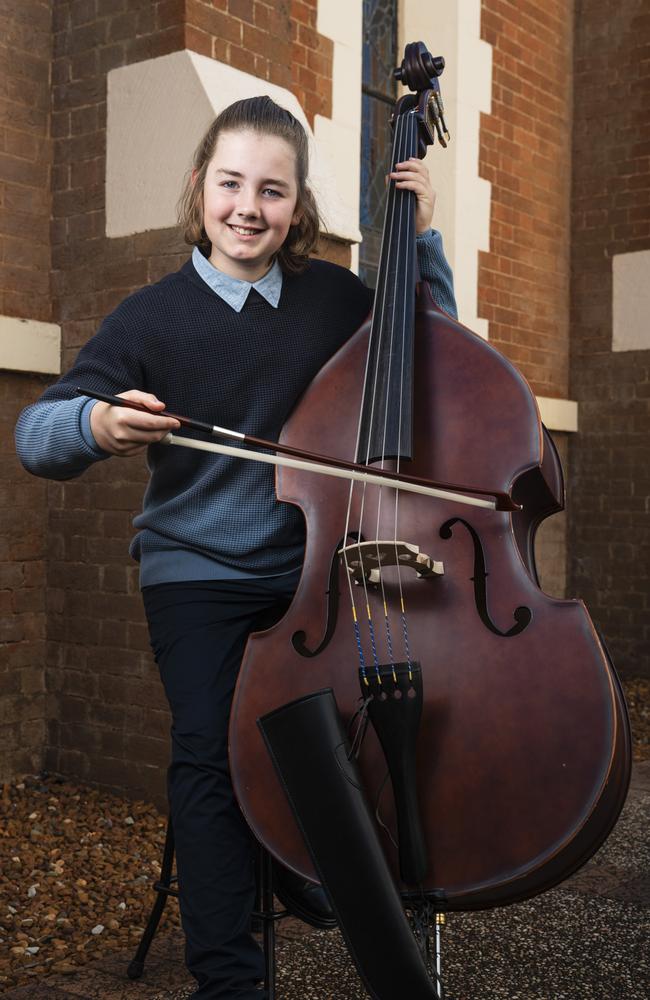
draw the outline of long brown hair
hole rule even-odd
[[[224,132],[247,130],[283,138],[295,151],[298,194],[296,208],[301,213],[298,223],[290,227],[286,240],[276,255],[282,269],[289,274],[304,271],[310,253],[317,245],[320,226],[320,217],[314,196],[307,183],[308,165],[308,140],[303,126],[291,113],[278,105],[268,95],[236,101],[223,110],[213,121],[196,149],[193,160],[195,177],[188,176],[178,206],[178,218],[186,243],[199,247],[207,257],[211,252],[211,243],[203,226],[203,191],[207,167],[214,153],[219,135]]]

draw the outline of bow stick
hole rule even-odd
[[[389,486],[438,498],[496,510],[514,511],[523,509],[507,494],[500,491],[441,483],[384,470],[369,471],[366,466],[273,442],[167,411],[153,411],[143,404],[117,396],[77,387],[75,393],[113,405],[128,408],[158,416],[176,419],[181,425],[213,436],[237,439],[245,444],[261,447],[291,457],[286,458],[208,442],[199,441],[170,433],[159,443],[183,446],[281,466],[291,467],[380,486]]]

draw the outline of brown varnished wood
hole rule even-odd
[[[430,861],[424,889],[444,891],[449,909],[472,909],[524,899],[560,881],[591,856],[607,835],[622,805],[629,776],[629,731],[620,686],[583,603],[553,598],[540,591],[523,540],[529,527],[516,532],[512,513],[469,509],[458,504],[401,493],[397,536],[445,563],[442,579],[403,578],[412,654],[422,665],[425,704],[418,746],[418,790]],[[351,718],[359,703],[358,666],[344,568],[339,568],[340,608],[333,640],[320,655],[308,659],[295,652],[291,636],[303,630],[307,647],[317,648],[326,631],[330,565],[343,533],[349,486],[287,468],[278,472],[278,498],[301,507],[308,527],[306,557],[300,585],[288,613],[272,629],[249,638],[231,714],[230,755],[236,794],[252,831],[283,864],[313,879],[315,874],[257,728],[256,718],[302,695],[332,686],[343,717]],[[416,311],[414,458],[407,473],[444,482],[486,483],[508,493],[527,477],[527,502],[534,512],[537,481],[540,512],[558,499],[557,466],[544,457],[544,437],[533,395],[523,377],[495,349],[434,307],[427,287],[420,289]],[[318,374],[286,424],[282,441],[353,461],[368,329],[365,325]],[[499,629],[507,631],[519,604],[531,608],[532,621],[521,634],[506,639],[486,629],[477,612],[473,589],[474,551],[469,533],[458,523],[447,540],[440,537],[440,527],[452,517],[467,520],[481,539],[486,559],[489,614]],[[387,770],[377,740],[369,730],[360,759],[366,791],[373,802]],[[377,491],[366,491],[363,530],[373,538]],[[393,512],[383,489],[379,537],[393,536]],[[382,818],[395,829],[389,782],[381,797]],[[382,830],[386,851],[399,881],[395,848]],[[395,570],[386,570],[388,598],[396,597]],[[382,619],[380,594],[372,592],[373,616]],[[379,641],[381,662],[390,660],[383,636]],[[361,491],[356,488],[354,505],[358,511]]]

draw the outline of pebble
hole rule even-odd
[[[71,963],[63,961],[52,963],[52,970],[59,973],[64,974],[71,974],[77,972],[77,967]]]

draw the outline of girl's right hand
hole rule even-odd
[[[164,410],[165,404],[159,400],[154,395],[137,390],[129,390],[118,395],[123,398],[129,399],[147,406],[152,412],[147,413],[124,407],[114,406],[104,402],[98,402],[93,406],[90,416],[90,427],[98,447],[111,454],[119,456],[130,456],[144,449],[149,445],[160,441],[170,432],[180,428],[180,423],[173,418],[159,416],[154,412]]]

